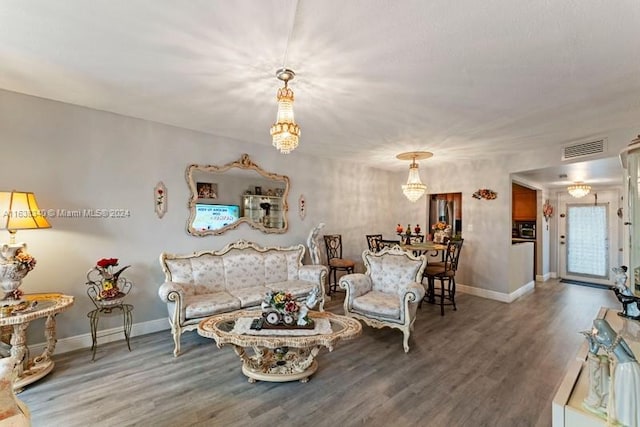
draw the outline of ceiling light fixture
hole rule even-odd
[[[591,187],[581,182],[577,182],[567,187],[567,190],[570,195],[575,198],[580,198],[584,197],[590,193]]]
[[[415,202],[423,196],[427,190],[427,186],[421,182],[419,174],[417,160],[421,160],[429,158],[433,156],[432,153],[424,151],[416,151],[414,152],[408,152],[399,154],[395,157],[400,160],[411,160],[412,162],[409,167],[409,173],[407,183],[402,186],[403,193],[411,202]]]
[[[280,88],[277,93],[278,109],[276,122],[271,127],[270,131],[272,138],[273,146],[277,148],[282,154],[288,154],[298,146],[300,133],[300,128],[295,122],[293,109],[294,95],[293,91],[288,87],[288,82],[295,77],[295,73],[291,70],[287,68],[282,68],[277,70],[276,77],[284,82],[284,87]]]

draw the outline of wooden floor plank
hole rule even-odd
[[[536,284],[535,291],[509,304],[458,293],[458,311],[447,310],[443,318],[439,313],[439,307],[425,304],[419,311],[408,355],[402,349],[402,334],[396,330],[364,327],[362,336],[355,340],[338,344],[333,352],[323,350],[318,358],[319,368],[308,383],[249,383],[241,373],[239,360],[230,347],[217,348],[212,340],[200,337],[194,332],[183,335],[182,356],[173,359],[171,334],[167,331],[132,338],[130,353],[122,341],[100,345],[93,363],[89,349],[53,356],[57,366],[50,375],[27,387],[19,396],[30,408],[34,426],[246,426],[392,426],[549,426],[551,422],[551,401],[568,364],[584,340],[579,331],[588,329],[600,306],[618,307],[618,302],[610,291],[549,281]],[[329,311],[341,313],[342,293],[326,305]]]

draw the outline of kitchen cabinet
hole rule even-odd
[[[537,198],[536,191],[514,183],[512,185],[512,216],[513,220],[528,220],[535,221],[537,212]]]

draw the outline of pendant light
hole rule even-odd
[[[284,86],[278,90],[277,95],[278,107],[276,123],[272,125],[270,130],[273,146],[277,148],[282,154],[288,154],[298,146],[300,133],[300,128],[295,122],[293,109],[294,95],[293,91],[288,87],[288,82],[295,77],[295,73],[291,70],[287,68],[282,68],[277,70],[276,77],[284,82]]]
[[[580,198],[584,197],[590,193],[591,187],[587,185],[582,182],[577,182],[567,187],[567,190],[570,195],[575,198]]]
[[[415,160],[421,160],[429,158],[433,156],[432,153],[424,151],[415,151],[413,152],[407,152],[399,154],[395,157],[401,160],[411,160],[411,163],[409,167],[409,173],[407,183],[402,186],[403,193],[411,202],[415,202],[423,196],[426,192],[427,186],[421,182],[418,169],[419,167]]]

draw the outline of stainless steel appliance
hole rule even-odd
[[[518,233],[518,237],[522,239],[527,239],[536,240],[536,225],[535,221],[516,221],[516,226]]]
[[[456,207],[455,201],[449,200],[438,199],[436,195],[432,195],[430,200],[429,215],[429,221],[431,225],[435,224],[436,222],[441,221],[451,226],[452,235],[458,234],[462,232],[462,223],[460,219],[455,219],[454,214]]]

